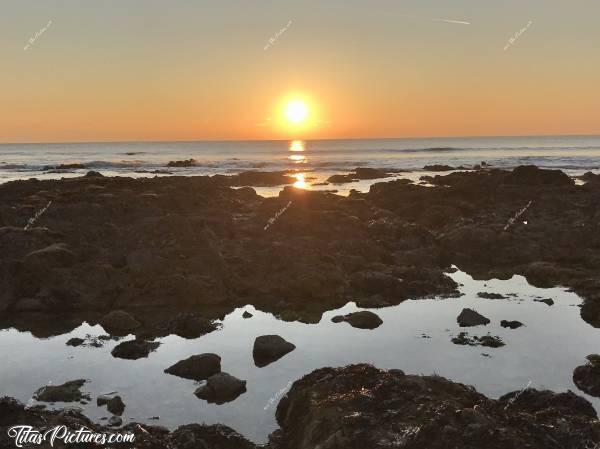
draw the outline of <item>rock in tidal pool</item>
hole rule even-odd
[[[490,320],[472,309],[468,308],[464,308],[460,314],[457,318],[457,321],[460,327],[469,327],[481,325],[486,325],[490,323]]]
[[[66,342],[67,347],[68,346],[77,347],[83,344],[85,340],[80,338],[75,337],[70,339]]]
[[[486,299],[506,299],[506,297],[502,295],[497,293],[480,292],[476,294],[478,297]]]
[[[496,348],[504,346],[505,344],[500,337],[496,336],[486,335],[480,337],[476,336],[471,337],[465,332],[460,332],[459,335],[451,339],[452,343],[459,345],[480,346]]]
[[[250,312],[246,311],[244,311],[242,315],[243,318],[246,319],[252,318],[253,316]]]
[[[341,322],[345,322],[349,323],[353,327],[363,329],[374,329],[380,326],[383,322],[379,316],[372,312],[368,311],[361,311],[348,314],[343,316],[339,315],[332,318],[332,322],[337,323]]]
[[[63,383],[65,384],[54,386],[50,385],[39,388],[33,395],[34,399],[44,402],[77,402],[85,399],[90,401],[90,396],[86,394],[82,394],[80,390],[82,386],[87,382],[83,379],[79,379]]]
[[[108,332],[123,332],[130,331],[137,328],[141,326],[141,323],[136,320],[133,316],[126,312],[121,310],[116,310],[110,312],[101,319],[100,323],[104,329]]]
[[[296,346],[277,335],[264,335],[256,338],[253,349],[253,356],[256,367],[263,367],[268,365],[281,358],[285,355],[294,350]]]
[[[204,380],[221,371],[221,357],[216,354],[206,353],[205,354],[195,355],[180,361],[163,371],[166,373],[187,379],[198,380]]]
[[[120,415],[122,415],[125,408],[125,405],[120,396],[116,396],[112,398],[106,403],[107,407],[107,410],[114,415],[122,416]]]
[[[122,425],[122,418],[121,418],[117,416],[113,416],[108,420],[107,425],[110,427],[118,427]]]
[[[203,399],[210,403],[223,404],[235,400],[237,397],[246,392],[246,381],[238,379],[227,373],[221,372],[208,378],[205,384],[199,387],[194,393],[198,398]]]
[[[596,354],[587,355],[588,364],[576,367],[573,373],[573,381],[580,390],[594,397],[600,397],[600,355]]]
[[[505,328],[516,329],[523,326],[525,325],[519,321],[513,320],[514,321],[501,320],[501,326]]]
[[[551,306],[555,303],[554,302],[551,298],[543,298],[541,299],[534,299],[535,302],[545,303],[546,305]]]
[[[149,353],[155,351],[160,346],[160,342],[156,342],[140,340],[136,339],[123,342],[116,346],[110,353],[114,356],[112,357],[133,360],[135,360],[148,357]]]

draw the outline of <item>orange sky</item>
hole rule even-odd
[[[9,3],[0,20],[2,69],[0,75],[0,142],[145,140],[321,138],[556,134],[600,134],[600,95],[596,76],[600,72],[598,2],[581,0],[566,2],[557,0],[505,1],[501,5],[478,0],[436,1],[355,1],[255,3],[232,1],[198,3],[175,0],[168,6],[157,0],[91,2],[61,1],[58,6],[26,0]],[[310,109],[309,123],[301,129],[278,125],[283,100],[296,96],[305,98]],[[505,51],[504,46],[531,20],[533,24]],[[469,25],[444,22],[436,19],[467,21]],[[38,33],[26,51],[23,47]]]

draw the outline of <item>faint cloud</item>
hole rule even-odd
[[[415,19],[440,22],[454,24],[469,25],[472,23],[462,20],[458,20],[441,18],[437,18],[423,17],[411,15],[402,14],[401,17],[413,18]]]
[[[532,21],[530,20],[527,25],[517,32],[514,36],[510,38],[507,44],[504,48],[505,51],[509,48],[519,39],[521,35],[525,33],[532,24]]]

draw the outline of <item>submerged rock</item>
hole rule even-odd
[[[116,396],[112,398],[106,403],[107,406],[107,410],[114,415],[122,416],[120,415],[122,415],[125,408],[125,405],[120,396]]]
[[[166,165],[169,167],[179,167],[177,168],[186,167],[192,167],[196,165],[196,160],[192,159],[188,159],[188,160],[175,161],[171,161]]]
[[[80,338],[75,337],[70,339],[66,342],[67,347],[68,346],[77,347],[83,344],[85,340]]]
[[[39,388],[33,395],[34,399],[44,402],[77,402],[85,399],[90,401],[90,396],[86,394],[82,394],[80,390],[82,386],[87,382],[83,379],[79,379],[77,380],[69,381],[61,385],[54,386],[50,385]]]
[[[451,166],[447,165],[436,164],[432,165],[427,165],[423,167],[424,170],[437,172],[450,171],[455,170],[455,168]]]
[[[246,391],[246,380],[241,380],[227,373],[221,372],[208,378],[205,385],[200,386],[194,393],[198,398],[203,399],[210,403],[222,404],[227,402],[231,402]]]
[[[551,298],[544,298],[542,299],[534,299],[535,302],[545,303],[546,305],[551,306],[555,303],[554,302]]]
[[[343,316],[342,315],[334,316],[331,321],[335,323],[345,322],[349,323],[353,327],[363,329],[374,329],[378,327],[383,324],[383,320],[379,316],[372,312],[368,311],[362,311],[358,312],[354,312]]]
[[[253,350],[253,356],[254,362],[257,367],[263,367],[268,365],[281,358],[296,348],[296,346],[277,335],[263,335],[265,336],[260,336],[255,339]]]
[[[117,345],[110,353],[116,358],[135,360],[148,357],[150,353],[156,350],[160,346],[160,342],[147,341],[135,339],[123,342]]]
[[[506,299],[506,297],[502,295],[497,293],[479,292],[477,295],[478,297],[486,299]]]
[[[205,354],[195,355],[180,361],[163,371],[166,373],[171,374],[179,377],[196,380],[204,380],[221,371],[221,357],[216,354],[206,353]]]
[[[121,418],[118,416],[111,416],[108,421],[107,424],[108,426],[113,427],[118,427],[122,425],[122,418]]]
[[[451,339],[452,343],[459,345],[480,346],[496,348],[504,346],[505,344],[500,337],[496,336],[486,335],[480,337],[478,336],[469,336],[469,334],[465,332],[460,332],[459,335]]]
[[[469,327],[489,324],[490,320],[472,309],[468,308],[464,308],[457,318],[457,321],[460,327]]]

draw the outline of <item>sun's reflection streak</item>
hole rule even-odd
[[[305,189],[309,186],[308,185],[305,179],[305,174],[303,173],[299,173],[292,175],[298,180],[292,185],[297,188]]]

